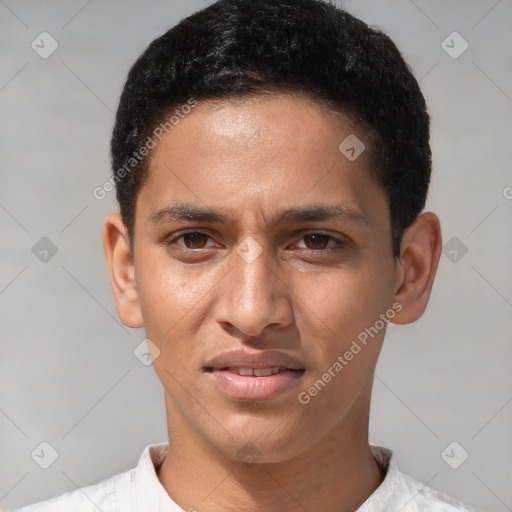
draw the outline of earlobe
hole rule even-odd
[[[398,324],[405,324],[413,322],[420,318],[426,309],[432,288],[440,257],[442,246],[440,223],[438,218],[433,212],[428,212],[419,216],[415,222],[405,230],[402,240],[400,257],[398,263],[395,301],[401,303],[402,309],[391,322]]]
[[[127,229],[119,213],[113,213],[108,215],[105,221],[103,235],[103,244],[109,269],[109,274],[116,305],[116,309],[121,320],[126,326],[134,328],[142,327],[143,325],[140,303],[135,277],[135,268],[130,248],[130,243]]]

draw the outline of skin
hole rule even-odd
[[[152,349],[154,368],[164,388],[170,448],[157,476],[173,500],[185,510],[210,511],[271,511],[293,510],[354,511],[381,484],[383,477],[368,445],[369,407],[374,372],[385,333],[385,327],[307,404],[299,403],[298,394],[308,390],[366,328],[374,325],[379,316],[397,304],[402,308],[391,321],[398,324],[412,323],[423,314],[430,294],[441,251],[440,223],[434,213],[424,213],[404,232],[399,259],[392,256],[389,208],[385,193],[369,174],[368,150],[351,162],[337,148],[350,133],[365,142],[365,135],[347,117],[329,112],[315,102],[282,93],[232,101],[203,101],[152,150],[148,177],[137,198],[133,256],[126,228],[117,212],[105,220],[104,243],[118,314],[127,327],[145,327],[147,336],[158,349]],[[217,354],[241,348],[251,351],[271,349],[294,355],[306,370],[297,385],[265,401],[243,402],[224,396],[203,366]],[[363,217],[293,222],[270,222],[280,209],[312,205],[339,205]],[[225,209],[227,222],[151,220],[156,211],[179,203]],[[250,235],[263,250],[253,262],[246,262],[236,250]],[[344,241],[338,252],[325,252],[335,244],[332,238],[304,236],[316,232]],[[206,234],[174,239],[186,228]]]

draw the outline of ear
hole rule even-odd
[[[113,213],[108,215],[105,221],[103,235],[103,244],[108,264],[111,284],[113,289],[117,312],[121,320],[126,326],[134,328],[142,327],[143,323],[138,293],[136,285],[135,274],[135,269],[130,249],[130,243],[127,229],[119,213]]]
[[[391,321],[396,324],[405,324],[413,322],[420,318],[425,311],[431,292],[440,257],[442,246],[442,241],[440,223],[438,217],[431,212],[421,214],[414,223],[404,231],[401,246],[400,256],[398,264],[395,293],[395,301],[401,304],[402,308]]]

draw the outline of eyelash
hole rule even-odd
[[[321,232],[312,231],[312,232],[305,233],[301,236],[300,240],[309,235],[321,235],[329,238],[328,243],[331,241],[335,242],[335,246],[324,249],[315,249],[301,248],[301,250],[308,251],[314,254],[324,254],[337,252],[343,249],[347,245],[344,241]],[[180,232],[171,238],[165,241],[165,246],[169,247],[185,235],[190,234],[198,234],[203,235],[211,239],[210,235],[201,231],[193,230]],[[205,249],[210,249],[206,248],[193,249],[182,246],[178,246],[179,250],[190,251],[196,253]]]

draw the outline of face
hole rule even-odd
[[[240,100],[199,103],[152,151],[148,178],[137,197],[133,265],[125,282],[133,278],[135,298],[128,301],[126,289],[114,286],[119,315],[132,328],[144,324],[154,360],[153,364],[165,391],[168,418],[176,430],[185,429],[200,443],[232,458],[256,457],[262,462],[285,461],[319,444],[334,432],[344,432],[346,436],[366,434],[373,374],[388,320],[398,314],[397,291],[422,288],[413,280],[423,277],[429,292],[439,244],[430,244],[428,236],[409,236],[420,248],[399,262],[392,256],[389,208],[385,193],[370,175],[367,149],[357,158],[347,158],[338,147],[350,134],[369,146],[364,134],[345,117],[323,110],[318,104],[284,94]],[[129,260],[125,232],[123,249],[110,249],[111,276]],[[427,264],[428,246],[435,247],[434,263]],[[402,262],[414,268],[408,280]]]

